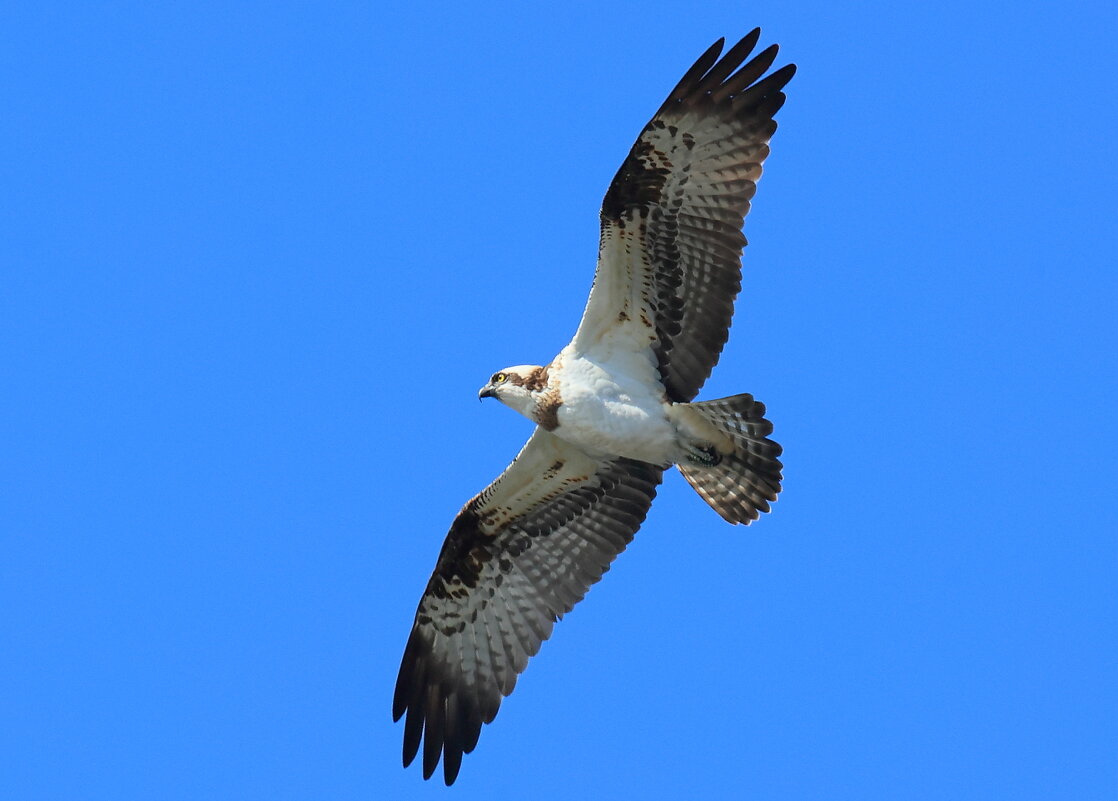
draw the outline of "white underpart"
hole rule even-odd
[[[553,433],[591,453],[626,457],[656,464],[665,464],[679,460],[680,452],[676,428],[669,417],[670,404],[665,402],[663,389],[650,351],[634,351],[627,337],[614,348],[607,334],[590,353],[581,353],[570,344],[558,357],[555,364],[562,403],[558,411],[559,426]]]

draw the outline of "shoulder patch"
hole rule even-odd
[[[562,400],[557,390],[547,394],[542,400],[537,407],[535,417],[535,421],[547,431],[553,431],[559,427],[558,411],[562,404]]]

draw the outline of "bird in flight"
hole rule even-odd
[[[463,755],[475,749],[483,723],[490,723],[557,619],[572,609],[631,540],[643,521],[665,470],[674,464],[703,499],[728,522],[747,524],[768,510],[781,488],[781,447],[771,439],[763,405],[748,394],[694,402],[728,338],[734,302],[741,286],[742,227],[776,127],[774,116],[786,99],[782,90],[796,71],[791,63],[766,75],[779,49],[771,45],[746,62],[761,36],[757,28],[721,56],[724,40],[714,43],[689,69],[640,134],[609,187],[602,204],[599,256],[589,300],[574,338],[547,366],[515,365],[493,373],[478,397],[494,398],[538,424],[512,465],[457,513],[420,602],[404,652],[394,695],[393,720],[404,719],[403,763],[409,765],[422,747],[423,778],[431,777],[441,757],[446,785],[455,782]]]

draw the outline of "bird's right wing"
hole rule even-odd
[[[630,541],[645,517],[662,476],[662,467],[622,458],[597,460],[539,427],[514,461],[489,487],[466,504],[454,521],[419,606],[404,654],[395,691],[393,713],[395,721],[405,715],[404,765],[411,764],[423,740],[423,774],[429,778],[442,755],[446,784],[454,782],[463,756],[475,747],[482,724],[493,721],[502,698],[512,692],[518,675],[551,632],[554,622],[577,603]]]

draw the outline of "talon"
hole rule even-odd
[[[709,467],[717,466],[722,460],[722,456],[713,445],[698,445],[693,443],[688,446],[688,460],[694,464]]]

